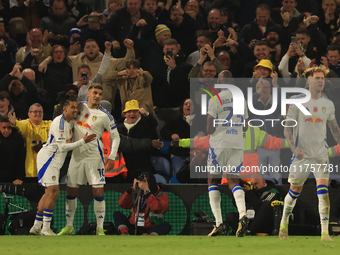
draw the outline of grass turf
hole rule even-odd
[[[249,254],[253,255],[278,254],[334,254],[339,252],[340,248],[340,237],[333,237],[334,242],[325,242],[320,240],[320,237],[314,236],[290,236],[288,240],[284,241],[280,241],[277,237],[250,237],[238,238],[230,236],[222,237],[190,236],[160,236],[156,237],[142,236],[0,236],[0,253],[4,255],[57,254],[130,254],[140,255],[161,254],[163,255],[168,254],[215,254]]]

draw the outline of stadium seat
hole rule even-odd
[[[154,176],[156,180],[156,183],[160,183],[165,184],[167,183],[167,181],[163,176],[159,174],[155,174]]]
[[[180,183],[177,179],[176,175],[170,178],[172,179],[169,180],[169,184],[179,184]]]
[[[171,173],[172,175],[170,176],[175,176],[180,169],[181,169],[182,165],[186,160],[186,157],[177,156],[173,156],[171,159]]]
[[[170,170],[170,164],[168,160],[166,158],[158,156],[152,156],[151,158],[151,162],[155,170],[155,173],[163,177],[166,181],[170,179],[171,175]],[[155,176],[156,178],[156,175]],[[157,181],[157,178],[156,179]]]

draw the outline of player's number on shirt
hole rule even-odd
[[[226,107],[222,110],[227,111],[229,111],[229,115],[227,116],[226,121],[227,123],[222,124],[222,126],[231,126],[230,118],[231,119],[233,116],[233,107]],[[233,123],[232,124],[234,126],[239,126],[243,125],[243,121],[244,119],[242,115],[236,115],[237,118],[240,118],[240,122],[236,123],[237,122]]]
[[[97,169],[99,173],[100,177],[104,177],[105,173],[105,169]]]

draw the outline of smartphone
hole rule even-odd
[[[87,80],[87,73],[81,73],[81,78],[85,80]]]
[[[81,37],[76,37],[74,38],[73,39],[73,44],[77,44],[75,43],[80,42]]]
[[[99,22],[99,18],[101,17],[97,16],[88,16],[88,22]]]
[[[291,43],[293,43],[298,44],[298,40],[297,40],[296,36],[292,36],[291,39]]]
[[[167,51],[167,56],[168,56],[172,58],[173,56],[173,52],[171,51]]]

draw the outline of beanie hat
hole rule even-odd
[[[70,39],[72,35],[75,34],[79,34],[81,37],[82,34],[80,29],[78,28],[73,28],[70,30],[69,37]]]
[[[155,34],[156,40],[164,34],[169,33],[170,33],[170,38],[171,36],[171,32],[169,28],[165,25],[164,24],[161,24],[157,25],[157,26],[155,30]]]

